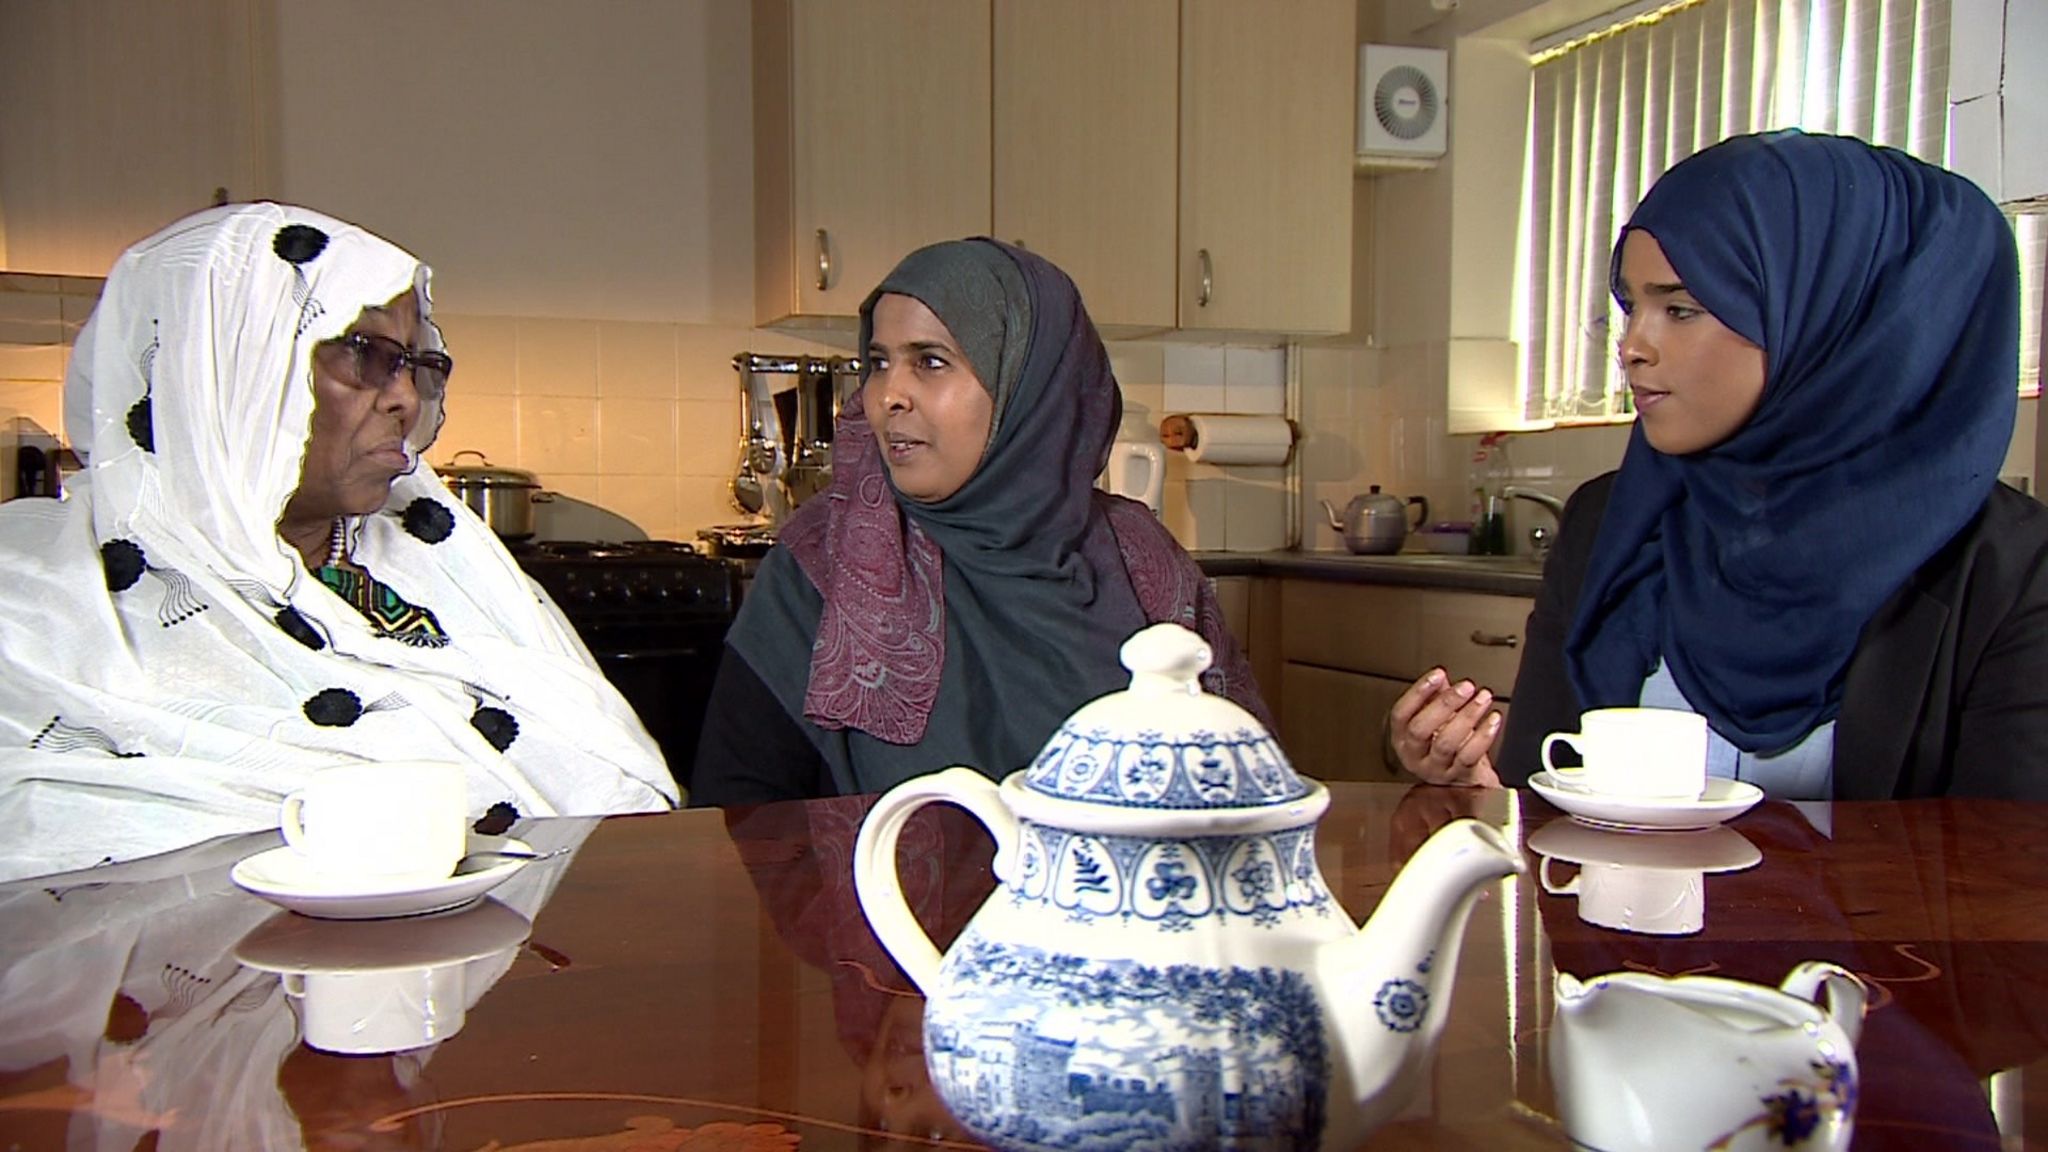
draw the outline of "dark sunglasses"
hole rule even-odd
[[[330,341],[330,345],[344,353],[352,375],[352,383],[362,387],[381,388],[393,381],[401,369],[410,367],[415,389],[423,399],[438,399],[445,393],[446,385],[453,368],[452,358],[439,351],[409,349],[395,340],[367,333],[351,332]]]

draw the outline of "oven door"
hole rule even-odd
[[[601,629],[589,629],[601,635],[584,638],[603,673],[622,694],[658,744],[678,785],[687,792],[704,713],[723,653],[724,625],[704,623],[683,628],[663,628],[665,635],[650,643],[644,637],[638,645],[606,644]]]
[[[634,710],[661,749],[678,784],[687,790],[706,705],[722,658],[725,633],[737,611],[739,579],[731,565],[692,553],[683,545],[666,542],[619,544],[558,542],[547,542],[514,553],[521,565],[556,603],[607,677]]]

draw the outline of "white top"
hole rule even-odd
[[[141,242],[120,258],[72,354],[66,386],[66,427],[87,465],[63,501],[24,498],[0,507],[0,880],[127,860],[229,833],[276,828],[280,799],[325,766],[371,758],[462,762],[473,812],[507,801],[526,817],[667,809],[677,790],[656,746],[562,617],[481,520],[448,492],[420,455],[442,423],[438,397],[425,396],[407,450],[414,466],[393,483],[386,507],[349,528],[351,558],[415,607],[432,612],[444,635],[417,644],[374,630],[361,613],[317,580],[275,527],[300,478],[314,406],[313,349],[350,328],[362,311],[414,289],[428,314],[428,271],[407,253],[353,226],[307,211],[262,203],[209,210]],[[430,322],[421,324],[421,343],[439,342]]]

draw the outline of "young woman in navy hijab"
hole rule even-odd
[[[1389,716],[1389,741],[1407,767],[1432,782],[1521,785],[1536,769],[1543,734],[1574,729],[1581,709],[1636,704],[1697,710],[1710,721],[1710,771],[1753,781],[1775,797],[1864,799],[1940,795],[2048,798],[2048,509],[1997,482],[2017,414],[2018,268],[2010,225],[1975,184],[1902,153],[1846,138],[1787,131],[1729,139],[1677,164],[1654,185],[1617,240],[1610,284],[1628,319],[1618,351],[1639,413],[1621,468],[1582,487],[1568,504],[1529,631],[1505,735],[1486,691],[1435,669],[1399,700]]]

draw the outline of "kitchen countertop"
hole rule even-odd
[[[1451,590],[1534,598],[1541,586],[1541,566],[1535,559],[1523,556],[1462,556],[1420,552],[1388,555],[1354,555],[1342,550],[1245,552],[1197,551],[1192,555],[1208,576],[1271,576]]]

